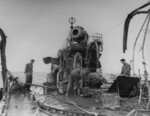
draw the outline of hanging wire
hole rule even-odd
[[[149,99],[148,97],[149,100],[147,104],[147,110],[149,108],[150,102],[150,85],[148,79],[148,73],[146,68],[145,55],[144,53],[145,43],[147,33],[145,30],[144,36],[142,50],[142,56],[143,60],[144,72],[146,83],[148,89],[148,93]],[[146,26],[146,30],[148,30],[148,28],[150,20],[150,11],[148,14],[149,18]]]
[[[142,56],[143,60],[144,70],[147,72],[145,58],[144,50],[145,46],[145,42],[147,33],[145,30],[144,37],[142,47]],[[149,19],[146,26],[146,30],[148,30],[148,28],[150,20],[150,11],[148,15],[149,17]]]
[[[145,43],[147,32],[148,31],[145,31],[143,42],[142,49],[143,62],[144,64],[145,62],[145,54],[144,53]],[[148,29],[148,28],[150,20],[150,11],[148,15],[149,17],[149,18],[148,22],[146,26],[146,30],[149,30]],[[146,71],[146,66],[145,69]]]
[[[107,31],[103,34],[106,35],[109,33],[113,30],[120,26],[125,20],[124,18],[123,20],[119,22],[119,23],[115,25]]]
[[[135,54],[135,50],[137,42],[138,39],[141,33],[141,31],[142,31],[145,24],[147,20],[149,15],[147,15],[140,30],[136,38],[133,49],[133,58],[132,65],[133,75],[137,75],[135,73],[134,67],[134,63],[135,57],[134,59]]]

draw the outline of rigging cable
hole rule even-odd
[[[145,57],[144,52],[145,42],[147,33],[145,30],[144,36],[142,50],[142,55],[144,68],[145,78],[148,89],[148,93],[149,99],[147,106],[147,110],[149,108],[150,102],[150,85],[148,79],[148,73],[146,67]],[[146,30],[148,30],[148,28],[150,20],[150,11],[148,14],[149,18],[146,26]]]
[[[124,18],[123,20],[119,22],[119,23],[115,25],[107,31],[103,34],[106,35],[109,33],[113,30],[120,26],[125,20]]]
[[[132,67],[133,73],[135,76],[134,63],[135,57],[134,59],[135,53],[135,49],[137,41],[141,33],[141,31],[142,31],[145,24],[147,20],[149,15],[148,14],[144,21],[142,26],[136,38],[133,49],[133,56]]]

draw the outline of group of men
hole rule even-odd
[[[73,71],[72,69],[71,73],[69,77],[69,81],[68,84],[67,91],[66,95],[68,95],[72,85],[73,85],[73,81],[75,83],[78,94],[80,94],[80,88],[82,88],[83,84],[83,79],[81,78],[82,76],[81,77],[82,73],[81,68],[82,68],[82,64],[81,60],[82,62],[81,56],[78,52],[75,57],[76,61],[74,62],[77,62],[73,64]],[[26,78],[26,83],[25,87],[27,91],[30,91],[31,83],[32,85],[33,75],[33,63],[35,62],[34,59],[30,59],[32,60],[30,62],[26,64],[25,69],[25,73],[24,71]],[[125,76],[130,76],[131,66],[127,63],[126,63],[125,59],[122,59],[120,60],[123,65],[122,68],[120,75]]]
[[[80,90],[83,86],[83,76],[84,78],[83,74],[84,76],[84,71],[80,68],[83,68],[81,66],[83,65],[80,65],[80,62],[76,64],[78,65],[76,66],[73,65],[73,69],[70,74],[69,79],[69,81],[67,89],[66,96],[68,96],[70,90],[72,85],[73,85],[73,81],[74,83],[75,87],[76,85],[77,93],[80,94]],[[122,68],[120,75],[121,76],[130,76],[131,66],[124,60],[126,59],[122,59],[120,60],[123,65]],[[80,54],[79,55],[80,57]]]

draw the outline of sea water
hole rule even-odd
[[[34,72],[33,75],[33,83],[36,84],[44,84],[42,83],[46,81],[46,75],[49,73],[45,72]],[[25,82],[25,78],[26,80],[25,75],[23,72],[11,72],[14,77],[18,77],[18,80],[22,82]],[[0,78],[0,88],[2,88],[3,87],[2,78]]]

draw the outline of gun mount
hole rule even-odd
[[[72,41],[79,43],[83,42],[87,42],[88,40],[88,35],[86,31],[84,31],[84,28],[79,26],[77,26],[72,29],[70,34],[72,39],[74,40]]]
[[[85,31],[83,27],[79,26],[73,26],[73,25],[71,22],[70,32],[68,37],[66,41],[66,44],[64,48],[59,50],[57,58],[48,57],[44,58],[43,59],[45,64],[47,64],[52,63],[52,69],[54,68],[53,66],[56,65],[59,67],[59,71],[57,77],[57,81],[64,81],[69,78],[68,77],[70,73],[73,69],[73,65],[75,62],[77,53],[81,55],[81,61],[82,69],[88,70],[89,74],[91,72],[96,72],[96,69],[101,68],[101,65],[99,60],[101,55],[102,50],[103,52],[103,47],[102,34],[99,34],[97,33],[93,36],[89,36],[87,32]],[[90,43],[89,38],[91,37],[92,39],[92,41]]]

